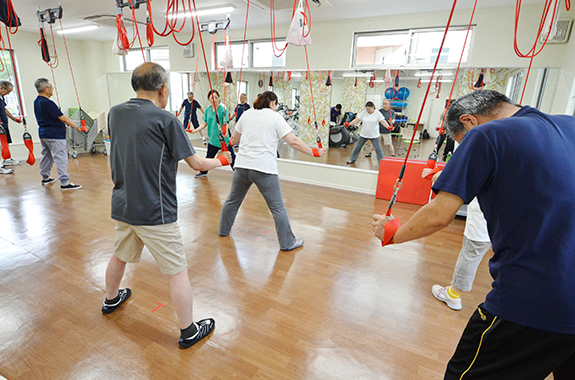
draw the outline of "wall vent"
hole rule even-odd
[[[567,43],[569,39],[572,28],[573,20],[567,20],[558,20],[556,28],[557,30],[556,34],[551,38],[548,39],[547,44],[560,44]],[[544,42],[543,36],[541,36],[540,43]]]

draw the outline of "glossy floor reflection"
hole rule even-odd
[[[181,164],[178,180],[179,222],[184,238],[195,299],[195,318],[215,317],[217,329],[210,339],[187,350],[177,349],[178,332],[166,277],[162,276],[150,254],[145,252],[139,265],[129,265],[122,285],[132,287],[133,296],[121,309],[105,317],[99,312],[104,296],[104,271],[113,249],[114,223],[110,218],[111,183],[107,156],[84,156],[69,162],[71,180],[84,186],[82,190],[62,193],[57,184],[41,187],[37,167],[17,166],[14,175],[0,175],[0,364],[0,374],[8,379],[327,379],[440,379],[468,318],[491,286],[486,258],[479,268],[473,291],[464,295],[463,311],[455,312],[433,298],[430,289],[435,282],[448,285],[461,243],[464,221],[456,220],[446,229],[432,237],[383,249],[372,236],[370,222],[373,211],[384,212],[388,202],[375,200],[373,196],[283,181],[282,185],[294,233],[306,239],[304,248],[293,252],[280,252],[271,216],[261,195],[253,188],[245,199],[230,237],[221,238],[216,234],[220,208],[230,189],[231,171],[213,170],[206,179],[193,179],[194,171]],[[393,213],[405,221],[419,207],[398,203]]]

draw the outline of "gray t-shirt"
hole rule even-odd
[[[156,106],[149,100],[135,98],[111,108],[108,117],[108,125],[111,144],[110,164],[114,187],[112,197],[111,214],[113,219],[133,225],[157,225],[171,223],[177,220],[176,180],[178,161],[196,153],[189,141],[181,123],[174,115]]]
[[[391,108],[389,108],[386,112],[383,108],[379,110],[379,111],[384,117],[387,123],[390,124],[390,120],[395,120],[396,116],[396,115],[395,111]],[[391,132],[390,130],[381,123],[379,124],[380,134],[390,134]]]

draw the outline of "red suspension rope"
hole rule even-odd
[[[432,85],[434,75],[436,71],[443,48],[444,43],[446,39],[451,22],[457,2],[457,0],[454,0],[449,16],[442,41],[440,46],[429,82],[424,96],[422,105],[416,122],[411,140],[405,159],[394,187],[394,192],[390,201],[386,216],[390,216],[392,208],[396,200],[397,194],[402,185],[403,178],[409,156],[423,112],[430,89]]]
[[[226,143],[225,138],[222,131],[222,127],[218,116],[216,104],[214,96],[212,95],[212,99],[213,107],[214,112],[218,129],[220,142],[222,151],[228,151],[228,147]],[[213,93],[213,89],[209,71],[209,68],[206,56],[205,49],[201,32],[197,34],[199,34],[205,65],[207,73],[208,81],[210,87],[210,91]],[[199,32],[201,29],[199,19],[197,15],[197,11],[196,4],[195,0],[192,0],[194,8],[194,15],[196,20],[196,24]]]
[[[534,57],[541,53],[547,42],[551,34],[555,20],[557,7],[560,0],[546,0],[542,16],[535,41],[530,50],[526,53],[522,53],[518,47],[517,38],[517,34],[521,5],[521,0],[516,0],[515,24],[514,29],[514,48],[516,55],[522,58],[530,58],[530,62],[528,68],[520,101],[520,105],[523,101],[523,97],[525,93],[527,83],[531,69]],[[537,44],[540,39],[547,18],[553,4],[556,4],[553,8],[549,30],[545,39],[538,50],[537,48]],[[565,0],[565,5],[568,12],[571,6],[570,0]]]

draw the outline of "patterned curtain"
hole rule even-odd
[[[237,76],[240,74],[235,72],[231,73],[233,81],[232,84],[225,83],[225,76],[224,72],[211,72],[210,77],[212,84],[213,89],[219,92],[221,103],[224,104],[230,114],[234,111],[236,106],[238,102],[237,85]],[[206,91],[205,109],[207,109],[210,105],[207,99],[207,94],[209,91],[209,86]]]
[[[506,92],[507,80],[524,69],[517,68],[492,68],[485,71],[483,80],[485,85],[482,89],[490,90],[494,90],[504,94]],[[455,98],[462,96],[473,91],[473,87],[479,78],[482,69],[466,69],[458,80]]]
[[[319,132],[320,137],[324,146],[327,147],[329,142],[328,138],[329,130],[331,94],[332,88],[325,85],[327,78],[327,71],[313,71],[311,75],[315,107]],[[300,87],[300,99],[299,120],[300,126],[298,131],[300,139],[305,143],[311,146],[316,145],[316,136],[313,107],[310,90],[309,79],[305,78],[305,71],[302,75]]]
[[[291,96],[292,84],[293,80],[288,80],[287,72],[279,72],[273,79],[274,83],[274,87],[273,89],[274,93],[278,96],[278,104],[283,104],[289,106],[291,109]]]
[[[365,106],[368,78],[362,77],[357,77],[357,86],[355,86],[356,78],[352,77],[344,77],[343,91],[342,112],[350,112],[358,113],[364,110]]]

